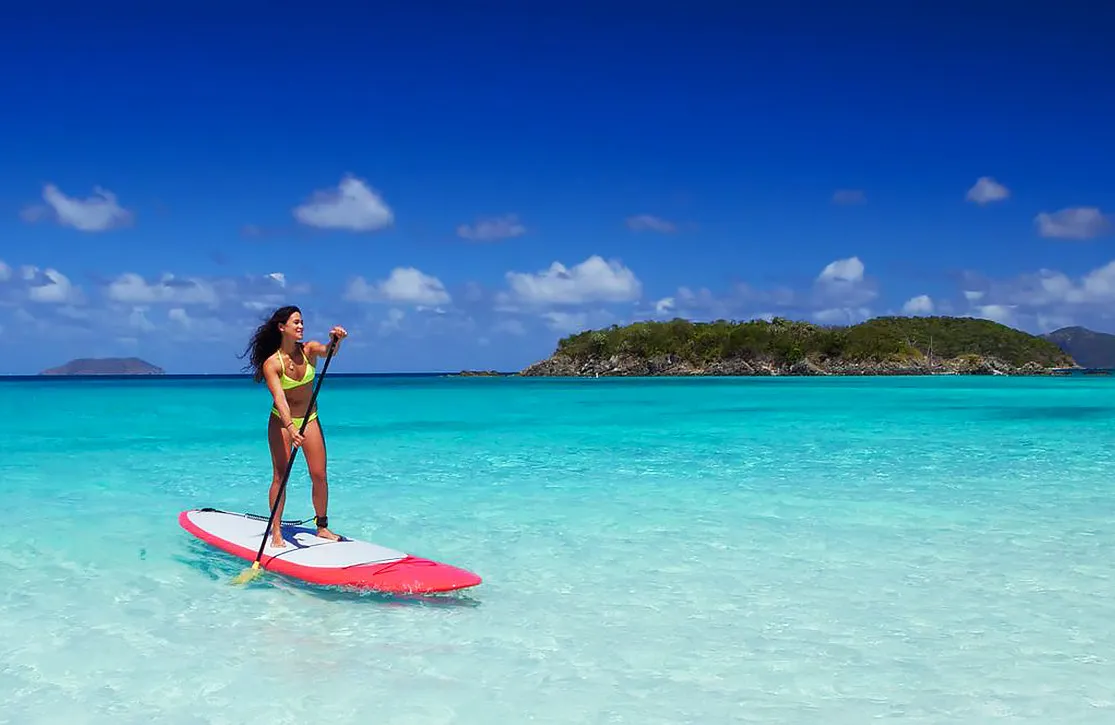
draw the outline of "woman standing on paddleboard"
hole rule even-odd
[[[269,508],[273,508],[293,446],[303,451],[312,483],[312,498],[318,537],[334,540],[341,538],[328,529],[327,514],[328,495],[325,442],[317,416],[316,403],[313,410],[307,410],[312,396],[316,362],[328,353],[328,345],[314,341],[302,342],[304,325],[300,309],[295,306],[285,306],[277,309],[254,333],[245,352],[250,361],[244,370],[251,370],[256,382],[266,381],[273,399],[268,425],[268,439],[273,467],[273,475],[269,496]],[[336,339],[334,355],[347,334],[343,327],[334,326],[329,335]],[[272,529],[271,546],[281,548],[287,546],[281,536],[281,527],[276,525]],[[281,520],[285,499],[285,491],[275,513],[275,521]],[[307,415],[309,419],[303,435],[298,433]]]

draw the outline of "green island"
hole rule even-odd
[[[931,375],[936,374],[1031,375],[1052,374],[1059,369],[1079,367],[1071,356],[1051,341],[989,320],[964,317],[935,316],[927,317],[884,316],[849,326],[827,326],[777,317],[771,320],[695,322],[679,318],[669,321],[648,321],[581,332],[562,338],[550,358],[534,363],[518,373],[523,376],[678,376],[693,375],[758,376],[781,375]]]
[[[166,372],[161,368],[141,359],[133,357],[120,358],[116,357],[107,358],[80,358],[74,359],[60,366],[49,368],[40,372],[39,375],[64,375],[162,375]]]

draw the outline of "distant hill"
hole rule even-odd
[[[1079,326],[1070,326],[1040,336],[1053,343],[1073,357],[1080,366],[1091,368],[1115,368],[1115,335],[1093,331]]]
[[[164,370],[141,359],[133,357],[126,358],[81,358],[72,360],[61,366],[43,370],[39,375],[160,375],[165,374]]]
[[[876,318],[848,327],[831,327],[781,318],[770,320],[695,322],[683,319],[639,322],[597,330],[586,330],[561,339],[552,355],[519,371],[524,376],[680,375],[910,375],[937,374],[1049,374],[1056,368],[1073,366],[1074,358],[1050,341],[989,320],[951,317],[891,317]]]

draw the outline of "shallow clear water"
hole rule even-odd
[[[461,596],[415,601],[331,592],[268,576],[246,589],[228,583],[246,562],[214,552],[178,527],[175,515],[183,508],[209,506],[266,513],[268,395],[263,388],[241,380],[16,381],[0,383],[0,404],[11,413],[0,447],[0,697],[4,721],[110,723],[374,722],[379,723],[864,723],[1115,723],[1115,466],[1115,381],[1100,379],[905,378],[889,379],[579,380],[330,377],[319,401],[330,453],[331,527],[336,531],[469,568],[486,582]],[[287,518],[312,516],[305,467],[297,466],[289,488]]]

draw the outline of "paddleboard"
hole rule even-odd
[[[343,537],[339,542],[317,537],[315,529],[284,522],[280,525],[286,547],[266,546],[260,559],[260,568],[314,584],[338,586],[403,594],[426,594],[447,592],[475,586],[481,583],[481,577],[466,570],[368,542]],[[254,561],[267,524],[266,516],[204,508],[181,511],[178,523],[188,532],[219,549],[250,562]]]

